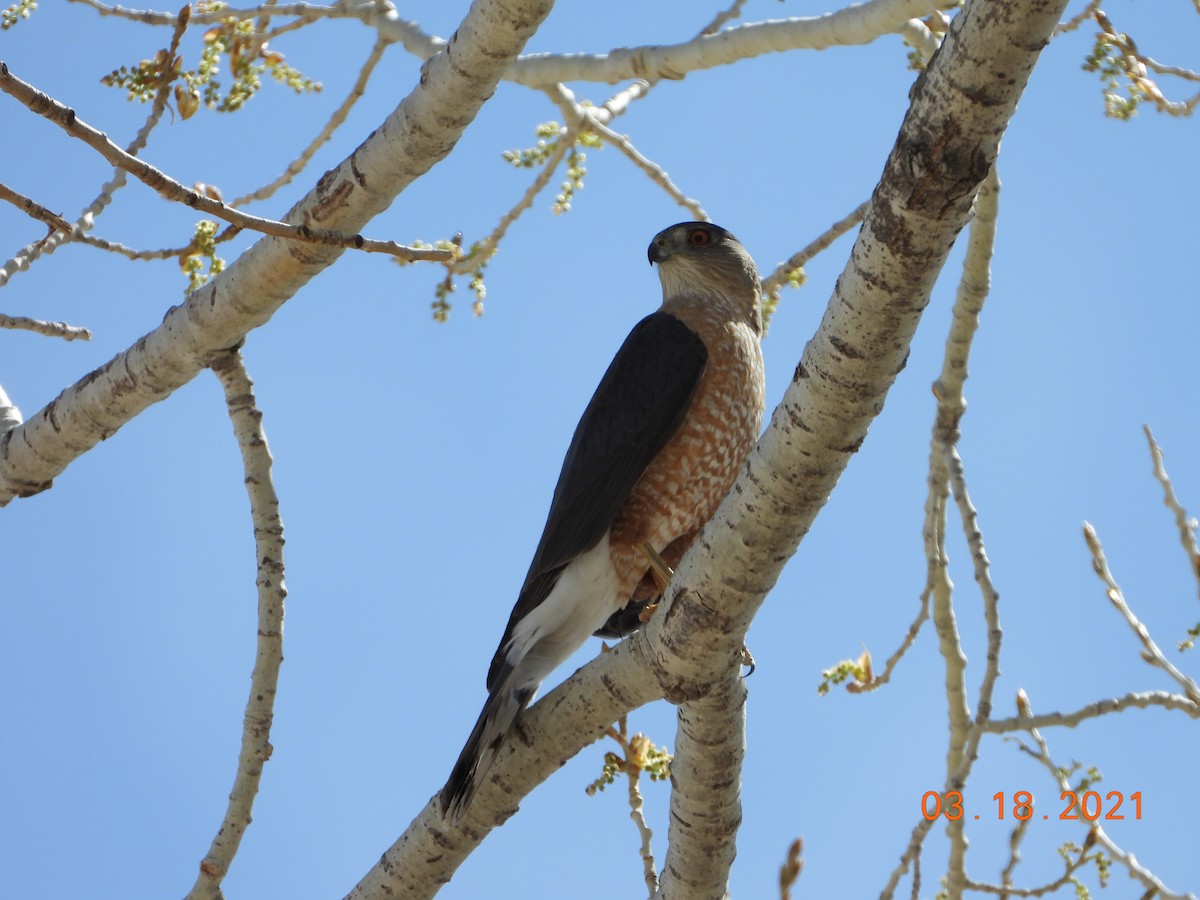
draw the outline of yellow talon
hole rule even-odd
[[[642,549],[650,563],[650,568],[656,584],[660,592],[665,591],[674,573],[651,544],[647,541],[642,543]]]

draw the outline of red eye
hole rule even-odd
[[[701,247],[709,245],[711,241],[711,236],[707,230],[697,229],[690,232],[687,239],[689,245],[696,247]]]

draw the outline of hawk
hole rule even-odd
[[[636,325],[615,356],[581,418],[567,452],[540,541],[487,675],[488,698],[440,796],[442,815],[454,823],[462,816],[491,766],[518,713],[528,705],[545,677],[593,634],[617,637],[636,629],[642,609],[659,593],[651,576],[652,550],[671,568],[677,564],[730,489],[761,428],[764,411],[764,371],[761,350],[760,282],[755,262],[731,233],[711,223],[686,221],[661,231],[648,246],[649,262],[657,265],[664,295],[661,307]]]

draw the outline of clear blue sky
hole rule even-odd
[[[658,304],[659,286],[643,255],[652,234],[687,215],[611,148],[589,152],[587,184],[567,217],[551,216],[552,190],[515,226],[488,270],[487,315],[473,320],[465,284],[448,325],[428,313],[439,271],[351,253],[304,289],[244,349],[265,414],[286,529],[288,616],[273,747],[250,829],[226,885],[227,897],[330,898],[348,891],[442,784],[484,698],[484,674],[541,528],[563,452],[583,406],[627,329]],[[1104,119],[1098,80],[1080,70],[1093,27],[1048,47],[1002,146],[1000,222],[992,291],[974,351],[961,448],[1001,596],[1005,639],[996,715],[1011,715],[1021,686],[1039,711],[1068,710],[1128,691],[1174,687],[1148,665],[1092,573],[1079,526],[1094,522],[1128,598],[1169,656],[1195,676],[1200,665],[1173,645],[1200,617],[1197,590],[1150,469],[1141,423],[1154,427],[1183,500],[1200,512],[1195,279],[1198,123],[1143,112],[1130,124]],[[254,556],[239,458],[215,378],[203,375],[69,467],[50,491],[0,511],[7,572],[0,598],[0,896],[129,898],[182,896],[222,816],[234,769],[254,644]],[[736,896],[770,898],[788,843],[803,835],[807,860],[800,897],[875,897],[907,843],[924,792],[943,783],[946,733],[940,657],[928,627],[887,688],[867,696],[816,695],[822,669],[867,647],[881,664],[903,637],[925,578],[920,533],[935,379],[962,255],[956,250],[936,290],[908,363],[864,445],[755,622],[742,828],[731,889]],[[870,195],[907,105],[906,48],[893,36],[871,46],[769,56],[661,85],[615,124],[770,269]],[[91,327],[91,343],[0,333],[0,382],[27,416],[156,325],[184,286],[173,263],[133,263],[70,245],[0,290],[0,310]],[[586,798],[606,747],[594,746],[555,775],[466,862],[440,896],[625,897],[643,892],[636,840],[621,790]],[[289,35],[276,46],[326,91],[299,99],[272,85],[237,117],[207,113],[161,126],[144,156],[185,183],[211,182],[231,198],[275,177],[344,96],[373,39],[355,22],[339,22]],[[1176,890],[1200,891],[1195,843],[1197,723],[1150,710],[1046,734],[1056,759],[1100,766],[1103,791],[1143,792],[1143,820],[1111,824],[1114,837]],[[500,151],[531,145],[535,125],[559,114],[539,93],[503,84],[452,154],[364,231],[381,239],[481,238],[532,177],[505,165]],[[169,33],[51,0],[0,40],[0,59],[123,145],[147,112],[97,80],[164,47]],[[1017,878],[1034,886],[1059,871],[1054,848],[1085,833],[1058,820],[1058,788],[1012,745],[986,738],[967,796],[972,876],[993,881],[1006,855],[1008,824],[995,821],[993,793],[1032,790],[1050,819],[1031,826]],[[4,96],[5,183],[73,219],[109,172],[93,153]],[[686,40],[718,6],[676,3],[560,4],[528,50],[603,52],[614,46]],[[846,259],[849,237],[813,262],[805,288],[786,293],[765,344],[769,404],[778,402]],[[295,188],[253,210],[274,217],[364,138],[415,82],[418,62],[393,46],[352,118]],[[1189,2],[1113,2],[1105,9],[1152,57],[1195,68],[1200,22]],[[96,234],[141,248],[186,244],[193,216],[132,185],[97,223]],[[949,550],[973,694],[983,669],[984,630],[966,549],[957,536]],[[0,209],[0,258],[40,235],[40,226],[9,206]],[[467,4],[405,4],[402,13],[447,36]],[[633,713],[630,726],[671,744],[674,710],[664,703]],[[940,826],[928,840],[921,897],[932,897],[946,856]],[[822,13],[827,6],[757,0],[742,20]],[[647,808],[664,850],[668,789],[647,786]],[[579,95],[601,103],[615,88],[574,84]],[[1118,872],[1114,896],[1141,894]],[[559,675],[598,651],[593,641]]]

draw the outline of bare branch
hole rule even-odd
[[[852,693],[865,693],[876,689],[889,682],[892,673],[899,662],[914,643],[925,621],[929,618],[930,610],[931,587],[927,584],[919,599],[919,610],[900,645],[886,661],[883,671],[878,676],[872,676],[867,682],[854,682],[847,685],[847,690]]]
[[[356,103],[363,96],[368,82],[389,43],[380,36],[360,69],[358,76],[348,95],[334,112],[327,123],[295,160],[289,163],[284,172],[269,184],[231,201],[230,207],[240,207],[248,203],[269,198],[280,188],[288,184],[303,171],[320,148],[331,139],[335,131],[343,124]]]
[[[48,226],[52,235],[56,230],[68,234],[71,230],[71,225],[59,215],[54,213],[35,201],[0,183],[0,201],[9,202],[33,218]]]
[[[74,111],[11,74],[6,64],[0,61],[0,88],[24,104],[32,111],[45,117],[91,147],[111,163],[125,170],[167,199],[213,215],[234,225],[278,237],[334,247],[386,253],[404,261],[448,261],[454,257],[450,251],[409,247],[393,242],[367,239],[358,234],[346,234],[305,225],[292,225],[243,213],[199,192],[187,188],[150,164],[121,150],[102,133],[78,119]]]
[[[688,197],[673,183],[664,169],[640,153],[629,138],[616,132],[597,121],[593,121],[588,124],[589,129],[614,146],[628,158],[656,184],[664,190],[674,201],[688,210],[696,220],[708,221],[708,215],[696,200]]]
[[[945,0],[871,0],[817,17],[767,21],[737,26],[715,34],[703,34],[679,44],[616,49],[607,54],[532,54],[522,57],[506,74],[507,79],[532,87],[567,81],[593,81],[613,83],[632,78],[656,80],[682,78],[691,72],[716,67],[768,53],[799,49],[824,49],[834,46],[860,45],[875,41],[880,35],[900,32],[911,18],[918,18],[959,4]]]
[[[1068,863],[1062,875],[1053,881],[1036,888],[1015,888],[1006,881],[1000,885],[987,884],[968,879],[965,885],[967,889],[987,894],[997,894],[1005,898],[1012,897],[1032,898],[1046,896],[1055,892],[1069,883],[1073,875],[1089,861],[1086,850],[1082,848],[1077,857]],[[1014,835],[1024,835],[1030,820],[1023,820],[1014,830]],[[1005,869],[1006,875],[1011,873],[1011,869]],[[1013,860],[1020,857],[1014,852]]]
[[[1163,654],[1151,637],[1148,630],[1137,618],[1128,605],[1120,588],[1115,581],[1110,571],[1099,539],[1092,525],[1085,522],[1083,527],[1085,539],[1093,559],[1093,568],[1106,587],[1106,594],[1116,609],[1120,612],[1143,645],[1143,658],[1146,662],[1163,670],[1181,686],[1189,700],[1200,705],[1200,688],[1195,681],[1178,670]]]
[[[1126,852],[1112,841],[1097,821],[1088,822],[1085,818],[1080,822],[1089,828],[1088,838],[1084,846],[1093,843],[1104,849],[1111,858],[1127,869],[1131,877],[1148,889],[1147,897],[1161,898],[1165,900],[1198,900],[1193,893],[1179,894],[1171,891],[1151,872],[1143,867],[1132,854]],[[1036,751],[1022,745],[1027,752],[1047,769],[1062,791],[1072,790],[1065,774],[1067,770],[1054,762],[1049,755],[1048,744],[1037,729],[1032,727],[1028,730],[1038,747]]]
[[[845,217],[832,225],[826,231],[784,262],[779,264],[768,277],[762,280],[762,290],[764,297],[778,297],[780,289],[789,279],[790,274],[802,268],[809,261],[843,235],[862,222],[870,205],[869,201],[865,201]]]
[[[257,649],[243,721],[243,733],[236,774],[225,816],[199,869],[197,880],[188,895],[189,900],[221,897],[220,887],[251,819],[251,813],[264,765],[273,753],[270,736],[279,672],[283,660],[282,643],[285,598],[283,546],[284,538],[279,502],[272,480],[272,460],[253,390],[239,348],[219,354],[211,367],[223,386],[228,410],[241,453],[250,504],[258,572],[256,582],[258,596]]]
[[[113,242],[95,235],[84,233],[76,234],[75,242],[82,243],[109,252],[115,253],[133,261],[146,261],[176,258],[186,255],[194,251],[194,246],[190,244],[182,247],[151,250],[136,250],[118,242]],[[214,243],[229,239],[241,230],[230,227],[223,234],[229,235],[223,238],[221,234],[214,238]],[[228,234],[230,230],[234,234]]]
[[[739,17],[746,0],[733,0],[730,6],[726,9],[719,12],[709,24],[702,29],[701,34],[714,34],[718,32],[724,24]]]
[[[5,284],[14,272],[26,270],[32,262],[43,255],[52,254],[60,244],[81,239],[93,226],[95,218],[107,207],[116,191],[120,190],[126,183],[126,172],[118,167],[110,180],[101,187],[100,193],[78,218],[73,229],[69,227],[66,231],[58,231],[43,240],[27,246],[0,268],[0,288]],[[132,141],[126,148],[127,153],[135,155],[146,145],[150,134],[160,121],[167,105],[171,90],[170,80],[164,77],[155,94],[149,114]],[[166,53],[168,59],[174,59],[190,17],[190,5],[183,7],[170,21],[173,31]]]
[[[1100,7],[1102,0],[1089,0],[1086,6],[1079,13],[1068,20],[1059,24],[1055,30],[1055,36],[1075,30],[1085,21],[1093,17],[1095,13]]]
[[[474,247],[473,251],[450,266],[452,271],[460,274],[474,270],[481,262],[489,259],[494,253],[510,227],[521,215],[531,207],[538,194],[548,185],[558,167],[574,144],[575,133],[565,129],[560,136],[557,144],[534,179],[514,206],[503,215],[493,230]]]
[[[1200,705],[1184,696],[1161,691],[1130,693],[1118,698],[1100,700],[1074,711],[1065,713],[1057,712],[990,720],[979,725],[987,733],[1003,734],[1043,727],[1059,726],[1072,728],[1087,720],[1131,709],[1161,708],[1183,712],[1193,718],[1200,718]]]
[[[649,892],[649,896],[653,896],[659,887],[652,847],[653,832],[646,822],[644,811],[644,802],[639,787],[640,772],[636,769],[627,775],[627,786],[630,809],[630,817],[637,827],[641,841],[639,854],[643,864],[643,876]]]
[[[1165,469],[1162,450],[1155,440],[1148,425],[1143,426],[1153,460],[1154,474],[1164,491],[1164,503],[1173,513],[1182,546],[1188,557],[1193,574],[1196,577],[1200,588],[1200,546],[1197,545],[1196,532],[1197,525],[1195,520],[1189,516],[1177,497],[1170,479]]]
[[[85,327],[73,326],[63,322],[50,322],[19,316],[11,316],[0,313],[0,328],[30,331],[50,337],[57,337],[69,341],[77,339],[90,340],[92,336],[90,330]]]

